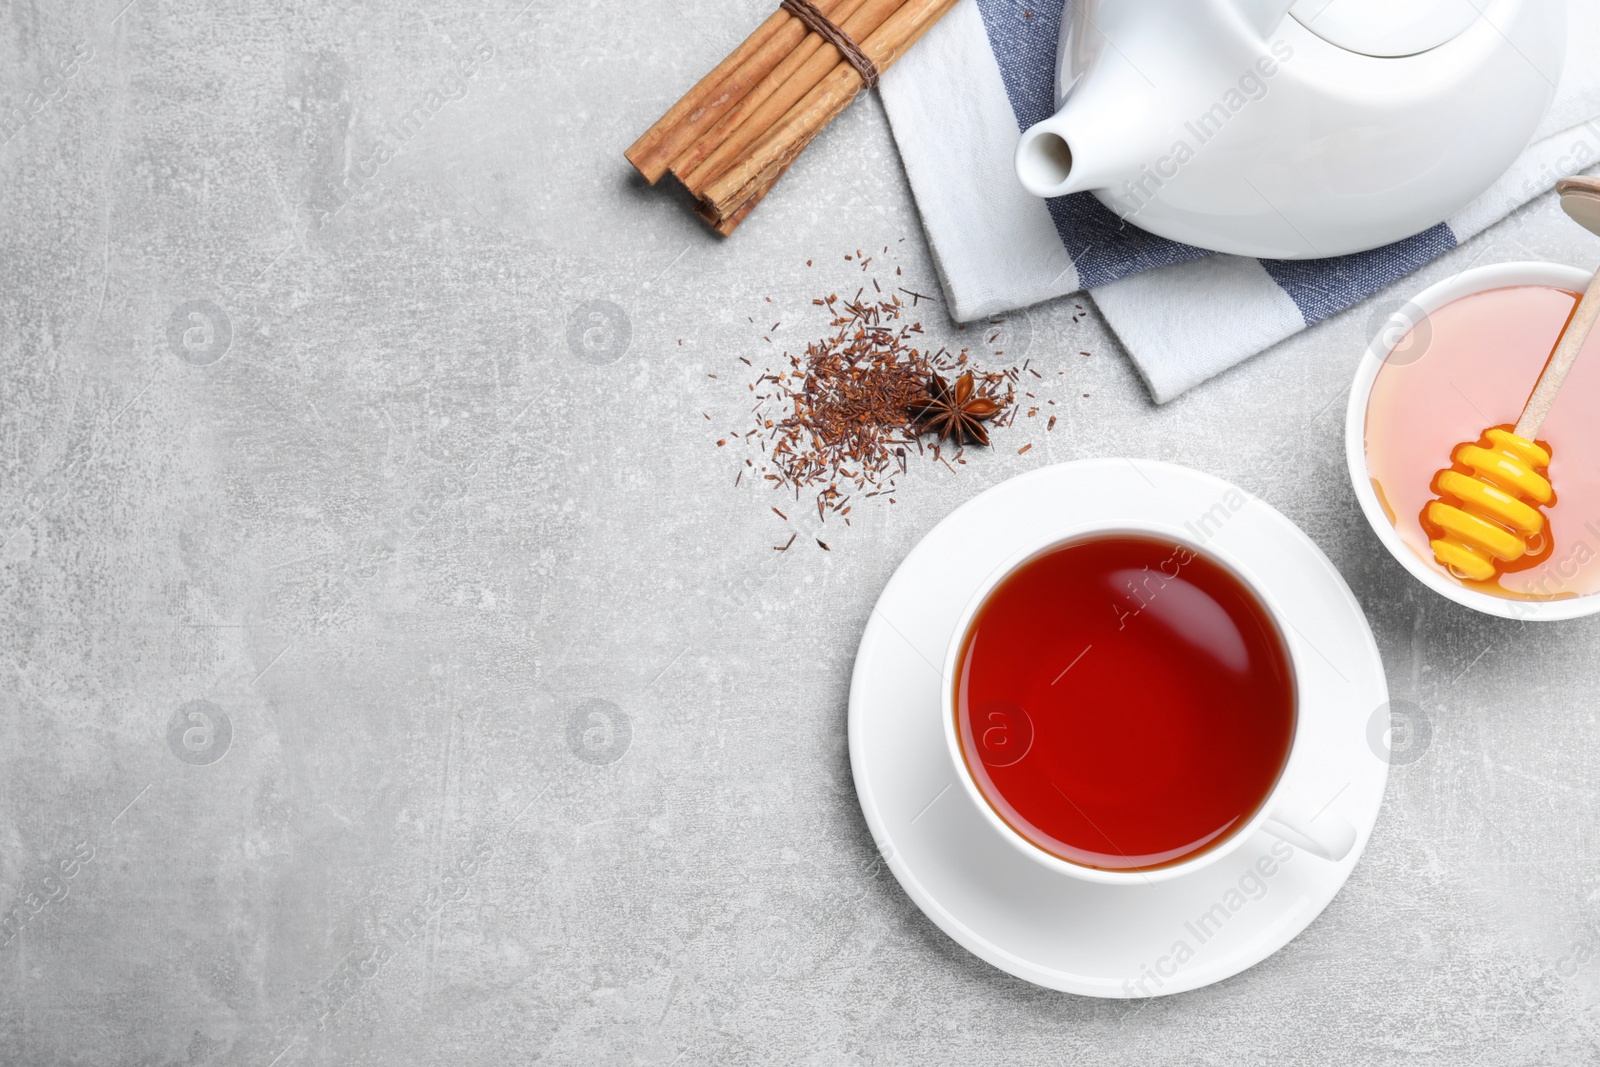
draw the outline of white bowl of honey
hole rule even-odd
[[[1516,421],[1591,275],[1579,268],[1545,263],[1508,263],[1470,269],[1425,289],[1394,314],[1364,354],[1350,394],[1346,423],[1346,455],[1353,487],[1367,520],[1390,553],[1418,580],[1450,600],[1490,615],[1525,620],[1559,620],[1600,613],[1600,448],[1600,352],[1585,353],[1576,362],[1538,433],[1538,444],[1550,453],[1548,476],[1555,497],[1541,509],[1547,521],[1525,554],[1483,581],[1473,579],[1439,562],[1430,545],[1440,534],[1429,522],[1428,506],[1437,496],[1436,479],[1460,443],[1476,440],[1487,426],[1509,429]],[[1600,347],[1598,330],[1585,347]]]

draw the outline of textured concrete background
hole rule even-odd
[[[469,6],[104,0],[0,4],[0,105],[29,113],[0,149],[0,899],[21,930],[0,946],[0,1061],[6,1064],[903,1063],[1578,1063],[1600,1058],[1600,808],[1591,767],[1600,750],[1594,620],[1537,628],[1472,615],[1420,589],[1385,555],[1357,512],[1340,459],[1343,400],[1374,306],[1340,317],[1161,410],[1153,407],[1087,300],[1058,302],[1008,320],[1007,358],[1031,357],[1062,423],[1023,420],[959,471],[913,465],[895,505],[862,503],[849,526],[780,520],[716,439],[748,427],[750,368],[823,330],[811,297],[877,276],[934,293],[930,263],[877,100],[860,101],[817,143],[733,241],[710,238],[673,197],[639,188],[619,157],[626,143],[767,10],[764,0]],[[874,598],[902,555],[948,510],[996,481],[1051,461],[1116,454],[1180,461],[1239,482],[1301,523],[1347,576],[1369,614],[1412,730],[1369,851],[1344,891],[1304,936],[1250,972],[1194,994],[1141,1003],[1097,1002],[1031,988],[970,957],[929,924],[877,862],[850,784],[844,716],[853,650]],[[1564,222],[1548,196],[1403,288],[1476,263],[1526,257],[1593,265],[1600,243]],[[919,313],[936,343],[967,344],[934,303]],[[880,253],[869,273],[842,258],[859,248]]]

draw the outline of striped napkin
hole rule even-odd
[[[1089,289],[1158,403],[1163,403],[1246,358],[1372,295],[1489,226],[1565,177],[1600,164],[1600,5],[1591,0],[1568,0],[1568,55],[1552,107],[1527,149],[1494,187],[1451,218],[1420,234],[1373,251],[1320,260],[1263,260],[1212,253],[1152,235],[1123,222],[1086,192],[1044,201],[1024,192],[1013,171],[1013,154],[1021,131],[1053,113],[1056,47],[1063,6],[1060,0],[962,0],[883,78],[879,88],[933,252],[950,311],[957,321],[968,321]]]

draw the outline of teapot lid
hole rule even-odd
[[[1440,46],[1467,30],[1482,15],[1473,0],[1297,0],[1290,9],[1290,15],[1316,35],[1341,48],[1376,57],[1397,57],[1411,55]]]

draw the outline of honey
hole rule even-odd
[[[1495,575],[1479,581],[1436,561],[1433,543],[1442,535],[1436,501],[1441,458],[1456,456],[1464,442],[1478,442],[1487,425],[1508,432],[1516,421],[1577,302],[1577,293],[1546,286],[1514,286],[1468,295],[1433,312],[1395,347],[1398,354],[1380,368],[1369,397],[1365,421],[1365,453],[1368,472],[1378,498],[1404,544],[1429,566],[1468,587],[1503,598],[1531,600],[1563,599],[1600,592],[1600,417],[1600,354],[1587,351],[1600,344],[1600,332],[1589,339],[1537,435],[1549,462],[1546,475],[1554,495],[1537,509],[1544,515],[1544,529],[1528,539],[1528,552],[1499,564]]]

